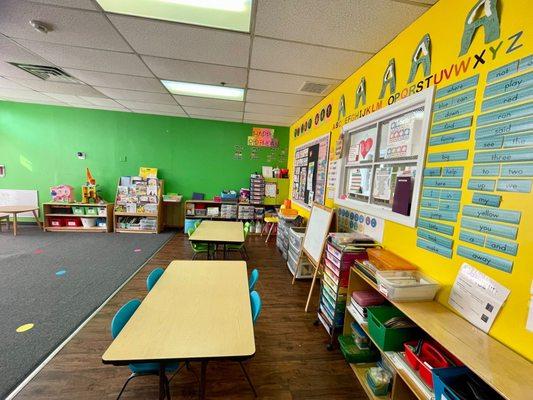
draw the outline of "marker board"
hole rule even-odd
[[[304,238],[302,247],[303,251],[308,257],[311,262],[318,268],[328,234],[333,216],[333,209],[314,203],[312,208]]]
[[[4,189],[0,189],[0,206],[25,206],[38,207],[38,194],[37,190],[20,190]],[[19,213],[19,217],[34,217],[32,212]]]

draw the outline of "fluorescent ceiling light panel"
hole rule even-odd
[[[249,32],[252,6],[252,0],[96,0],[105,11],[120,14],[132,15],[142,17],[225,29],[245,32]]]
[[[230,87],[209,85],[165,80],[160,81],[172,94],[189,96],[202,97],[221,99],[239,101],[243,101],[244,95],[244,89],[240,88],[234,88]]]

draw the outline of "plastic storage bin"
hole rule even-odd
[[[81,218],[81,222],[83,226],[83,227],[88,228],[97,226],[96,225],[96,219],[94,218]]]
[[[49,218],[49,225],[52,227],[61,227],[65,225],[65,219],[60,217]]]
[[[385,323],[392,318],[397,317],[406,317],[401,311],[394,307],[390,306],[379,306],[375,307],[367,307],[368,321],[368,326],[370,335],[375,341],[378,346],[384,351],[399,351],[403,350],[403,344],[408,341],[412,340],[418,336],[420,331],[418,327],[398,328],[389,328],[385,326]]]
[[[85,207],[85,214],[88,215],[98,215],[98,208],[96,207]]]
[[[199,220],[195,219],[187,219],[186,217],[184,224],[184,233],[186,233],[187,234],[189,229],[195,227],[195,223]]]
[[[340,335],[338,338],[339,345],[342,352],[347,362],[352,363],[363,363],[376,361],[379,357],[379,353],[374,349],[361,349],[356,345],[352,336],[350,335]]]
[[[84,215],[85,213],[85,207],[77,206],[72,206],[72,213],[75,215]]]
[[[376,276],[379,291],[390,300],[395,301],[432,301],[439,288],[439,284],[417,271],[377,271]]]
[[[80,220],[80,218],[70,218],[70,217],[65,219],[65,226],[72,227],[78,227],[82,226],[82,224]]]
[[[384,368],[378,367],[372,367],[367,370],[366,374],[366,380],[369,387],[376,396],[382,396],[386,395],[389,391],[390,383],[392,378],[392,374]]]
[[[98,207],[98,215],[101,216],[105,216],[103,217],[107,216],[107,208],[105,207]]]
[[[436,400],[461,400],[464,398],[480,400],[503,400],[503,397],[481,380],[465,367],[455,367],[451,368],[433,369],[434,392]],[[473,395],[465,385],[467,380],[476,388],[476,395]],[[456,392],[460,389],[464,390],[463,396],[460,397]]]

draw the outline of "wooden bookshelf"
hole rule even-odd
[[[116,209],[120,206],[116,203],[114,213],[114,232],[119,233],[155,234],[162,232],[164,220],[163,209],[163,203],[164,183],[164,179],[158,179],[157,202],[157,213],[143,212],[133,212],[119,211]],[[146,229],[126,228],[122,227],[122,223],[118,220],[124,217],[151,218],[156,219],[155,229]],[[117,184],[117,199],[119,195],[120,177]],[[156,204],[155,202],[150,204]]]
[[[113,203],[104,203],[100,204],[86,203],[61,203],[49,202],[43,204],[44,226],[44,230],[48,232],[86,232],[90,233],[107,232],[113,232]],[[52,225],[53,219],[58,219],[64,221],[67,219],[73,219],[80,220],[81,224],[81,218],[99,219],[105,219],[106,223],[105,227],[96,226],[92,227],[74,226],[56,226]],[[105,208],[105,214],[94,215],[74,214],[73,207],[82,208]]]
[[[399,302],[389,301],[400,310],[432,338],[465,364],[468,368],[505,398],[511,400],[529,398],[533,392],[533,364],[529,361],[487,334],[472,325],[464,319],[436,301],[414,302]],[[387,359],[396,372],[390,396],[391,400],[415,398],[421,400],[430,400],[405,370],[395,367],[387,352],[381,352],[383,358]],[[349,302],[352,291],[361,290],[377,289],[377,285],[359,270],[352,266],[350,273],[347,302]],[[344,325],[344,334],[351,334],[350,325],[352,321],[357,321],[347,307]],[[366,324],[359,324],[372,340]]]

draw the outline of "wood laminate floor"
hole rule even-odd
[[[263,237],[251,236],[246,243],[250,258],[248,268],[259,268],[260,278],[256,288],[263,300],[263,309],[255,328],[257,352],[254,358],[246,362],[246,366],[261,399],[363,399],[367,398],[339,350],[327,351],[325,347],[329,338],[322,327],[313,325],[317,313],[303,311],[310,283],[303,280],[292,286],[290,274],[283,259],[275,246],[275,237],[266,245]],[[191,257],[191,250],[187,238],[181,234],[176,234],[143,268],[34,378],[17,396],[16,400],[29,399],[115,399],[129,374],[128,367],[116,367],[102,364],[101,356],[111,342],[109,326],[114,314],[122,304],[133,298],[143,298],[146,294],[145,280],[149,272],[155,267],[168,265],[173,259],[187,259]],[[208,367],[206,398],[211,399],[253,399],[252,393],[237,363],[227,362],[211,362]],[[153,375],[134,379],[123,394],[122,399],[158,399],[158,378]],[[198,395],[198,385],[193,374],[184,370],[171,381],[171,392],[173,399],[196,399]],[[199,363],[193,363],[193,369],[199,374]]]

